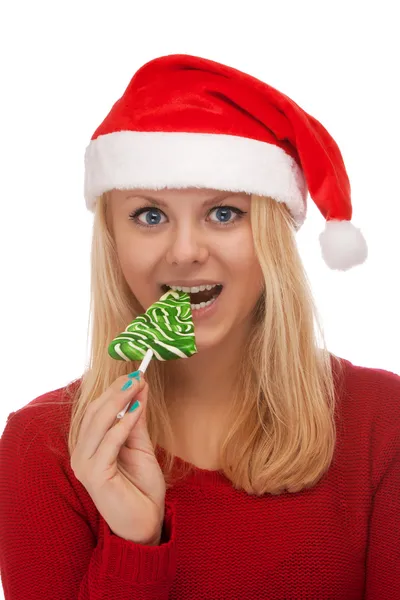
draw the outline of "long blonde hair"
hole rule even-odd
[[[286,206],[268,197],[251,195],[251,220],[255,249],[265,280],[265,290],[254,311],[254,330],[243,352],[237,392],[232,402],[223,443],[220,449],[221,472],[238,488],[250,494],[279,494],[284,491],[295,492],[314,486],[328,470],[333,460],[336,439],[335,414],[335,386],[333,360],[340,369],[340,359],[328,352],[306,273],[298,253],[295,237],[296,226]],[[84,415],[89,404],[103,393],[116,378],[138,368],[139,363],[113,360],[107,353],[108,344],[142,311],[122,274],[108,217],[109,196],[107,192],[98,199],[94,216],[91,262],[91,302],[90,307],[91,327],[90,361],[81,379],[67,386],[72,407],[68,435],[68,448],[71,455],[75,447]],[[147,416],[149,435],[156,450],[161,438],[172,441],[172,431],[165,391],[168,381],[168,363],[152,360],[146,372],[149,389]],[[168,490],[175,482],[173,475],[174,455],[165,450],[166,461],[162,466]]]

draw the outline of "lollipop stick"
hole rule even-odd
[[[153,351],[150,349],[148,349],[140,365],[138,370],[143,374],[144,374],[151,360],[153,355]],[[128,402],[124,409],[117,414],[117,419],[121,419],[125,414],[130,404],[130,402]]]
[[[139,367],[139,371],[144,374],[152,358],[153,354],[153,353],[152,349],[148,349]]]

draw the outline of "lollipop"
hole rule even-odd
[[[190,295],[184,292],[169,290],[156,302],[148,308],[144,314],[140,315],[131,322],[124,331],[115,338],[108,347],[108,352],[111,357],[117,360],[133,361],[142,360],[138,370],[144,373],[153,355],[160,361],[172,360],[182,358],[188,358],[197,352],[190,302]],[[129,404],[116,416],[120,418],[124,415]]]

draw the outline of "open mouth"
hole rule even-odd
[[[210,285],[206,286],[199,286],[199,288],[189,288],[178,286],[171,286],[163,285],[161,286],[164,293],[171,289],[174,290],[187,292],[189,295],[192,308],[195,307],[203,307],[214,301],[220,294],[224,285],[218,284],[213,286]]]

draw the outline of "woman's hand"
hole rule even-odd
[[[147,430],[146,415],[148,385],[141,374],[141,381],[132,379],[133,384],[127,391],[121,391],[121,387],[128,380],[126,376],[118,377],[103,394],[89,405],[82,422],[77,444],[71,457],[71,467],[76,477],[86,488],[98,510],[108,524],[113,533],[125,539],[147,545],[157,545],[160,541],[165,509],[165,496],[166,488],[163,473],[155,456],[153,447]],[[133,412],[126,412],[123,418],[115,422],[116,416],[130,400],[134,403],[138,399],[141,405]]]

